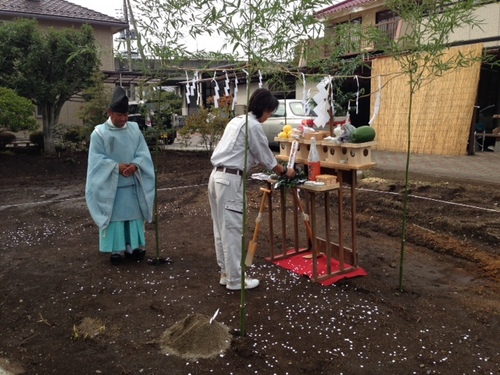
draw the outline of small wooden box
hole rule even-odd
[[[327,186],[333,185],[337,183],[337,179],[336,176],[327,174],[316,175],[316,181],[321,182],[322,182]]]
[[[291,148],[291,144],[290,140],[286,138],[282,138],[276,137],[274,140],[279,142],[279,146],[280,156],[284,156],[289,157]]]
[[[309,132],[304,134],[304,138],[305,140],[309,140],[313,137],[314,137],[316,141],[321,141],[325,137],[325,133],[323,132]]]
[[[317,146],[318,153],[321,161],[328,161],[329,149],[329,147],[319,143]]]
[[[309,154],[310,144],[307,144],[302,141],[300,141],[297,153],[297,160],[301,159],[301,162],[307,162],[308,156]]]
[[[341,164],[339,163],[346,163],[348,158],[344,155],[342,155],[342,149],[341,144],[337,144],[332,142],[327,142],[323,141],[322,146],[326,148],[326,161],[332,163]],[[346,160],[343,162],[341,162],[341,160]]]
[[[304,140],[306,139],[299,141],[299,149],[297,154],[297,158],[307,162],[309,155],[311,144],[311,140]],[[320,161],[327,161],[327,154],[328,148],[323,146],[320,141],[316,143],[316,148],[318,152],[320,159]]]
[[[359,167],[359,166],[368,165],[373,163],[371,156],[371,146],[377,143],[375,142],[366,142],[364,143],[345,143],[341,144],[341,159],[341,163]],[[343,162],[342,160],[347,160]]]

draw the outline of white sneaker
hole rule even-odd
[[[245,289],[252,289],[258,286],[259,284],[259,280],[257,279],[252,279],[247,277],[246,279],[245,277]],[[230,290],[241,290],[241,283],[239,282],[235,284],[226,284],[226,288]]]
[[[225,273],[221,273],[219,284],[225,286],[227,285],[227,278]]]

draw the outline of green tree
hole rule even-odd
[[[104,122],[107,117],[107,109],[112,97],[112,90],[104,85],[104,75],[100,72],[95,72],[92,77],[94,84],[86,88],[82,92],[82,96],[85,100],[85,102],[82,106],[78,115],[80,119],[82,119],[85,127],[88,131],[92,131],[93,127]]]
[[[219,108],[200,108],[196,113],[189,116],[186,120],[186,124],[179,132],[182,137],[187,139],[196,134],[200,136],[200,144],[204,145],[207,151],[213,151],[216,145],[222,136],[226,125],[231,115],[231,106],[232,102],[231,97],[223,97],[219,99]]]
[[[20,20],[3,24],[0,29],[0,85],[14,89],[20,95],[30,99],[37,105],[42,115],[45,151],[50,154],[55,152],[55,145],[53,131],[53,126],[57,124],[62,106],[73,96],[92,84],[92,74],[99,68],[99,60],[92,28],[87,25],[82,26],[80,30],[66,28],[58,30],[52,28],[41,29],[35,20]]]
[[[0,131],[7,131],[16,132],[25,130],[28,131],[32,131],[37,128],[37,124],[34,115],[35,108],[31,101],[18,95],[12,90],[4,87],[0,87]]]
[[[173,119],[174,115],[181,115],[182,111],[182,97],[173,92],[168,92],[158,89],[155,95],[151,95],[151,108],[152,112],[151,119],[153,125],[159,132],[161,138],[168,143],[173,143],[176,136],[176,131],[173,127]]]
[[[314,16],[315,9],[328,5],[329,0],[302,0],[294,1],[272,0],[227,0],[220,2],[204,0],[183,1],[173,0],[140,0],[138,6],[139,12],[144,15],[140,24],[145,49],[160,60],[164,67],[179,64],[181,70],[194,70],[190,68],[183,68],[181,62],[188,58],[205,58],[209,56],[214,65],[217,61],[234,61],[236,69],[228,69],[232,71],[246,69],[250,79],[259,70],[265,73],[274,72],[279,65],[279,71],[284,63],[293,60],[296,47],[302,38],[308,38],[311,33],[319,34],[323,26]],[[215,52],[211,54],[204,50],[191,52],[185,36],[195,39],[203,34],[218,35],[225,43],[221,48],[232,47],[232,53]],[[246,179],[243,179],[244,200],[243,205],[242,268],[242,286],[244,282],[246,248]],[[245,289],[241,288],[241,334],[245,336]],[[245,102],[249,101],[249,91]]]
[[[476,0],[449,1],[441,0],[423,0],[419,1],[397,0],[386,0],[386,6],[401,18],[404,28],[402,35],[399,39],[395,40],[376,28],[367,29],[366,35],[368,42],[381,47],[385,55],[390,56],[397,62],[403,75],[407,78],[407,88],[401,88],[409,91],[409,107],[407,117],[407,148],[404,198],[403,203],[400,258],[399,289],[403,291],[403,275],[408,209],[409,183],[409,174],[413,101],[415,93],[425,84],[440,77],[448,71],[468,66],[473,63],[481,61],[482,56],[459,54],[455,57],[449,58],[446,53],[450,44],[450,38],[454,30],[467,26],[474,27],[479,27],[482,22],[475,17],[474,10],[482,4]]]
[[[180,115],[182,111],[182,97],[173,92],[164,91],[159,88],[152,91],[150,95],[146,96],[147,103],[150,110],[153,126],[157,127],[161,130],[171,128],[172,124],[172,115]]]

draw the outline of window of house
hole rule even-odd
[[[389,10],[378,12],[376,14],[376,27],[387,34],[389,38],[394,39],[396,35],[397,28],[400,17],[396,14]]]
[[[350,20],[328,25],[325,31],[325,37],[330,42],[326,52],[330,52],[334,48],[340,48],[344,54],[355,53],[360,51],[360,30],[363,18],[359,17]]]

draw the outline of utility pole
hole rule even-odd
[[[131,41],[132,33],[130,29],[129,15],[128,8],[127,0],[123,0],[123,12],[125,20],[129,27],[125,32],[125,36],[127,52],[128,68],[128,72],[133,72],[132,62]],[[132,100],[135,100],[135,90],[133,84],[131,84],[129,89],[130,91],[130,96]]]

